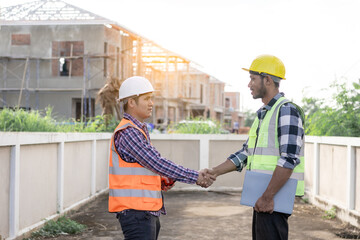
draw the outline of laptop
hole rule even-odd
[[[240,204],[248,206],[254,207],[256,202],[262,195],[265,191],[273,175],[251,171],[246,171]],[[274,211],[279,212],[290,214],[292,213],[293,209],[296,191],[297,185],[297,180],[295,179],[289,178],[287,182],[284,185],[277,193],[274,197]]]

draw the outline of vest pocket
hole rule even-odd
[[[156,185],[156,181],[155,178],[157,177],[153,176],[149,176],[151,177],[142,177],[141,179],[141,183],[145,184],[146,185]],[[159,181],[160,183],[160,180]]]

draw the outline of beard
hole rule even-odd
[[[266,94],[266,89],[264,83],[264,79],[262,79],[260,88],[259,89],[257,93],[254,92],[253,99],[263,98]]]

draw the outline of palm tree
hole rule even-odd
[[[117,119],[119,120],[121,119],[120,108],[119,104],[117,104],[117,102],[118,94],[121,83],[120,79],[115,77],[111,77],[107,76],[106,84],[101,88],[97,94],[97,102],[99,102],[103,110],[102,113],[106,121],[106,123],[114,117],[114,111],[115,109]]]

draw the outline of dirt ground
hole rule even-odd
[[[165,196],[165,204],[168,214],[160,217],[161,225],[161,229],[159,237],[160,240],[179,240],[204,239],[208,240],[231,239],[251,239],[252,208],[239,205],[241,193],[237,192],[173,191],[169,191]],[[289,219],[290,232],[289,239],[299,240],[310,239],[338,240],[347,237],[347,239],[360,239],[360,230],[349,226],[337,219],[324,219],[325,212],[309,204],[304,203],[301,199],[297,199],[295,205],[293,214]],[[88,226],[86,231],[78,235],[57,237],[56,239],[97,239],[102,240],[123,239],[123,237],[119,223],[113,214],[107,212],[107,195],[105,194],[100,196],[80,209],[71,213],[70,218]]]

